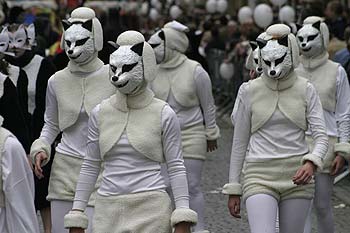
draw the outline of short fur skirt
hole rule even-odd
[[[206,159],[207,145],[205,130],[204,124],[200,123],[181,130],[182,146],[183,157],[186,159],[197,159],[204,160]]]
[[[279,201],[282,201],[288,199],[312,199],[314,195],[314,179],[308,185],[297,185],[293,183],[292,178],[301,166],[301,162],[302,156],[294,156],[292,157],[278,159],[274,159],[266,161],[252,162],[246,162],[245,167],[245,171],[243,185],[243,198],[244,203],[248,197],[258,194],[264,194],[271,195]]]
[[[172,233],[170,218],[171,218],[172,210],[170,198],[166,192],[158,191],[150,191],[148,192],[143,192],[139,193],[113,196],[105,197],[97,194],[93,223],[93,233],[123,233],[127,232],[134,233]]]

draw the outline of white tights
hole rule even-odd
[[[303,233],[305,223],[311,201],[307,199],[290,199],[279,202],[273,197],[269,195],[265,194],[257,194],[249,197],[246,201],[246,206],[251,233],[275,233],[276,227],[277,210],[279,214],[279,225],[280,233]]]
[[[74,202],[67,201],[63,201],[55,200],[50,202],[51,204],[51,211],[52,229],[52,233],[69,233],[69,230],[64,228],[64,216],[72,209],[73,203]],[[86,233],[92,233],[92,223],[93,219],[94,209],[93,207],[87,207],[85,212],[88,216],[89,220],[89,224],[88,229],[85,230]]]
[[[331,200],[333,191],[333,187],[334,177],[330,176],[330,174],[326,173],[317,173],[315,176],[315,194],[313,204],[315,208],[317,219],[317,227],[318,233],[334,233],[334,225],[333,212],[333,208]],[[311,233],[312,225],[312,208],[311,206],[305,227],[304,233]]]

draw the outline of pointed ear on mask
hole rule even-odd
[[[67,20],[62,20],[62,25],[64,29],[65,32],[72,24]]]
[[[92,19],[91,19],[87,21],[83,23],[82,22],[82,27],[86,29],[91,32],[92,32]]]
[[[165,40],[165,36],[164,31],[160,31],[158,35],[162,40]]]
[[[286,46],[284,47],[288,47],[288,36],[284,36],[284,37],[278,39],[278,43],[281,45]]]
[[[297,31],[299,31],[303,26],[303,25],[296,23]]]
[[[140,56],[142,56],[143,52],[143,50],[144,42],[140,42],[142,43],[139,43],[135,45],[132,46],[131,49],[133,51]]]
[[[318,21],[312,24],[312,26],[318,30],[320,31],[320,27],[321,21]]]
[[[253,51],[258,47],[257,42],[253,41],[249,41],[249,43]]]
[[[259,48],[260,49],[264,48],[266,46],[267,42],[268,41],[258,38],[257,37],[256,41]]]
[[[7,33],[8,33],[8,27],[6,26],[4,26],[0,34]]]
[[[110,44],[116,51],[120,46],[118,44],[112,41],[108,41],[109,46]]]

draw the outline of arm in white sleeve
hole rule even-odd
[[[195,70],[194,79],[197,94],[203,114],[206,130],[206,135],[208,140],[214,140],[220,137],[220,131],[216,123],[216,108],[214,103],[214,99],[212,93],[212,87],[210,78],[208,74],[201,66],[197,66]]]
[[[316,89],[311,85],[313,84],[308,83],[307,90],[307,97],[306,101],[307,105],[307,109],[306,116],[309,127],[311,131],[311,135],[314,141],[314,147],[312,153],[308,154],[303,157],[302,162],[303,164],[307,160],[309,160],[315,164],[320,170],[323,165],[322,161],[327,152],[328,148],[328,136],[327,136],[325,123],[322,106],[318,95]]]
[[[181,143],[181,134],[180,125],[176,115],[174,111],[167,105],[162,109],[162,137],[163,151],[167,167],[168,174],[174,198],[175,206],[176,208],[173,212],[171,218],[171,225],[174,226],[178,223],[183,222],[197,223],[197,215],[194,211],[189,209],[189,200],[188,185],[185,166],[184,165],[184,161],[182,156]]]
[[[30,154],[34,165],[35,161],[35,155],[39,152],[44,152],[48,155],[48,159],[43,162],[42,166],[46,165],[50,159],[51,154],[51,145],[54,141],[60,132],[58,121],[58,105],[56,95],[53,87],[53,83],[52,79],[49,79],[47,88],[46,97],[46,107],[44,117],[45,122],[40,135],[40,138],[34,141],[31,147]]]
[[[339,142],[335,144],[335,152],[339,152],[344,158],[349,159],[350,157],[350,146],[349,142],[350,138],[350,89],[348,80],[347,75],[343,67],[339,66],[337,75],[336,84],[336,105],[335,116],[337,124],[337,130],[339,138]]]
[[[225,184],[223,188],[223,193],[230,195],[241,195],[242,191],[240,181],[240,177],[248,146],[251,134],[251,113],[249,105],[249,100],[248,91],[249,83],[244,83],[240,88],[237,97],[235,105],[236,105],[236,111],[233,111],[233,115],[231,116],[232,122],[234,125],[234,130],[232,146],[231,155],[229,177],[229,183]]]
[[[3,189],[5,196],[5,203],[7,224],[9,232],[22,232],[35,233],[39,232],[39,228],[34,203],[34,183],[32,169],[29,167],[25,151],[15,137],[9,136],[6,141],[2,159],[2,169]]]
[[[79,210],[84,211],[88,203],[90,196],[94,189],[101,167],[101,159],[99,145],[99,132],[97,118],[97,114],[99,110],[99,105],[93,109],[90,115],[88,126],[88,130],[87,149],[81,168],[76,188],[76,191],[73,206],[73,210]]]

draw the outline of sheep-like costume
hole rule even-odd
[[[65,216],[65,227],[70,228],[75,227],[85,229],[88,224],[87,217],[84,211],[88,202],[89,197],[93,190],[103,161],[104,169],[100,186],[97,192],[93,228],[94,233],[154,232],[161,233],[172,233],[171,227],[181,222],[196,223],[197,214],[189,208],[189,200],[186,173],[181,153],[181,133],[179,123],[175,113],[164,101],[154,98],[153,92],[147,87],[147,83],[153,80],[156,74],[156,63],[154,53],[151,47],[140,33],[135,31],[128,31],[121,34],[115,43],[109,42],[117,49],[110,55],[110,79],[116,88],[116,93],[111,97],[95,107],[90,116],[87,150],[78,181],[76,194],[72,211]],[[173,190],[176,208],[172,213],[170,199],[165,190],[166,186],[164,178],[161,174],[161,165],[164,161],[167,165],[169,175]]]
[[[204,161],[206,159],[207,145],[211,141],[216,141],[220,134],[215,118],[215,107],[212,93],[211,82],[208,74],[201,66],[198,62],[188,59],[184,54],[188,47],[189,43],[186,33],[189,29],[184,25],[174,21],[166,24],[150,38],[149,42],[154,49],[159,66],[158,73],[155,79],[151,84],[151,87],[154,92],[156,97],[166,101],[175,111],[179,119],[181,128],[183,156],[185,160],[185,164],[188,174],[190,198],[190,207],[198,213],[198,222],[194,229],[195,233],[204,231],[204,198],[200,187],[201,173]]]
[[[323,108],[329,142],[329,146],[327,154],[324,161],[324,169],[317,174],[315,178],[316,184],[316,190],[314,202],[318,219],[318,231],[321,233],[334,233],[334,225],[331,199],[332,195],[334,176],[330,175],[332,164],[337,155],[342,157],[336,159],[349,160],[350,156],[350,146],[349,142],[350,136],[350,90],[346,72],[341,65],[328,59],[328,54],[327,50],[329,39],[329,32],[327,26],[320,17],[312,16],[305,19],[303,25],[299,30],[297,34],[299,46],[301,53],[301,63],[295,71],[300,75],[308,79],[314,86],[319,94]],[[309,218],[309,223],[306,232],[311,232],[311,218]],[[308,136],[310,148],[314,147],[312,142]]]
[[[263,70],[262,76],[244,84],[240,87],[235,105],[236,109],[232,118],[234,126],[234,135],[231,156],[229,182],[223,188],[223,193],[230,195],[230,201],[242,195],[247,208],[251,232],[258,233],[263,229],[267,233],[275,232],[276,215],[279,211],[280,226],[281,232],[289,232],[302,233],[305,221],[313,194],[314,186],[308,182],[313,176],[307,175],[308,180],[303,180],[301,185],[293,184],[292,177],[303,167],[311,165],[305,161],[312,162],[318,169],[322,169],[322,159],[326,153],[328,144],[321,104],[315,88],[305,79],[298,76],[293,70],[298,66],[299,53],[296,39],[287,26],[282,24],[277,24],[269,27],[265,32],[270,36],[269,40],[258,40]],[[315,148],[310,152],[305,137],[308,124],[312,130],[312,137],[315,141]],[[240,183],[240,176],[245,161],[244,180]]]
[[[31,168],[28,164],[26,153],[20,143],[14,135],[1,126],[4,119],[0,115],[0,177],[1,175],[0,184],[0,233],[16,233],[20,232],[37,233],[39,232],[39,226],[34,205],[34,182]]]
[[[68,232],[64,227],[63,219],[65,214],[72,208],[73,200],[75,193],[77,180],[82,162],[86,152],[86,144],[88,132],[88,120],[93,108],[103,100],[111,96],[114,92],[114,88],[109,81],[109,66],[104,64],[97,56],[103,45],[102,28],[92,9],[83,7],[74,10],[68,20],[63,22],[65,30],[62,36],[61,47],[64,48],[70,60],[66,68],[57,72],[49,79],[46,100],[45,124],[39,138],[33,144],[31,148],[31,157],[34,163],[39,152],[45,152],[48,157],[42,164],[43,165],[49,161],[50,153],[50,146],[54,141],[57,135],[62,131],[62,137],[61,141],[56,148],[56,154],[53,162],[49,186],[49,193],[47,199],[51,201],[52,227],[52,233],[59,233]],[[93,208],[89,207],[87,211],[92,220]],[[89,205],[93,206],[94,197],[91,197]],[[92,228],[90,225],[87,232],[91,232]]]

